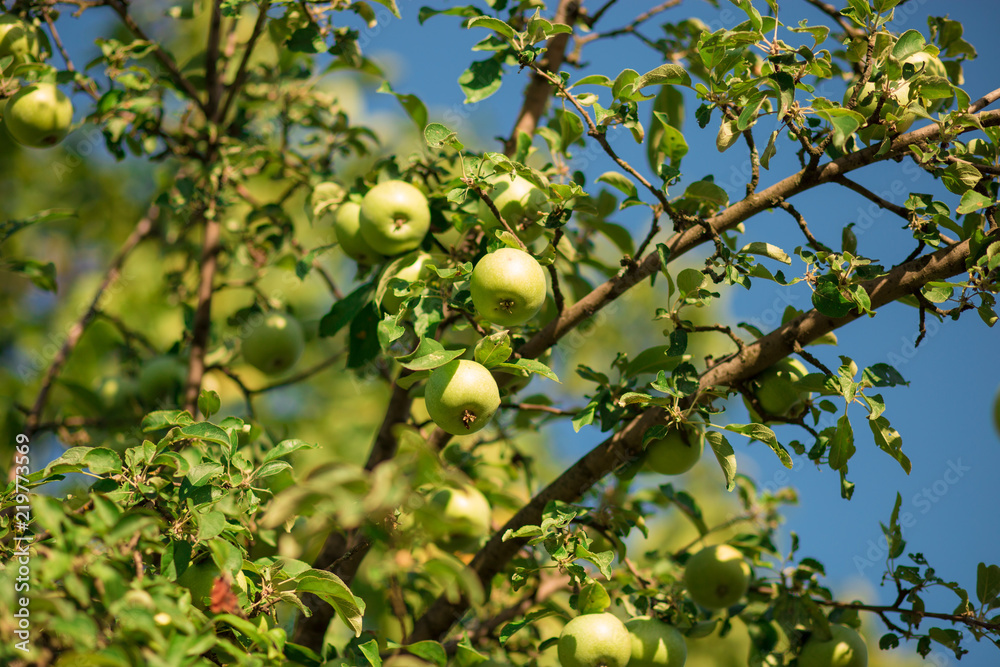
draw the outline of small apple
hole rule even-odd
[[[683,635],[675,628],[655,618],[644,616],[629,619],[625,624],[630,634],[632,648],[628,667],[683,667],[687,656],[687,648]]]
[[[429,230],[430,224],[430,211],[426,197],[417,187],[403,181],[393,180],[380,183],[369,190],[362,200],[360,211],[360,230],[362,236],[374,251],[387,256],[397,255],[417,248]]]
[[[649,468],[660,474],[669,475],[678,475],[689,471],[699,460],[704,449],[704,432],[696,427],[684,427],[671,429],[665,437],[649,442],[645,450],[646,462]]]
[[[710,609],[721,609],[729,607],[738,602],[748,590],[751,573],[750,568],[742,553],[729,545],[724,544],[704,548],[689,558],[685,567],[684,576],[684,583],[692,600],[703,607]]]
[[[346,255],[360,264],[367,266],[379,263],[384,259],[379,253],[374,250],[361,234],[360,229],[360,216],[361,206],[355,202],[347,201],[338,207],[332,217],[331,224],[335,232],[339,244]]]
[[[558,658],[562,667],[626,667],[631,656],[632,642],[628,629],[617,617],[609,613],[603,612],[582,615],[574,618],[565,625],[559,637],[557,648]]]
[[[809,373],[806,367],[798,360],[787,357],[782,359],[753,378],[751,383],[754,388],[754,394],[762,409],[769,415],[777,417],[795,417],[801,415],[804,410],[804,402],[810,398],[811,394],[796,387],[795,383]]]
[[[538,238],[544,231],[544,227],[537,223],[545,216],[548,203],[547,195],[529,180],[520,176],[500,175],[489,179],[494,186],[493,190],[488,193],[503,218],[525,244],[529,244]],[[501,225],[484,200],[480,199],[477,209],[477,214],[484,230],[491,232]]]
[[[51,147],[60,142],[68,133],[73,118],[73,108],[69,98],[54,85],[47,83],[38,83],[21,88],[8,102],[4,111],[4,122],[13,139],[24,146],[39,148]]]
[[[153,359],[145,363],[140,371],[138,379],[138,393],[143,402],[148,405],[176,405],[179,394],[185,383],[187,374],[187,364],[176,356],[170,355],[165,355]]]
[[[854,630],[846,626],[831,624],[830,628],[832,639],[824,641],[814,634],[805,644],[798,659],[798,667],[867,667],[868,661],[868,650],[864,639]]]
[[[40,53],[40,42],[38,30],[34,26],[8,14],[2,14],[0,18],[0,58],[12,56],[14,65],[24,62],[29,59],[36,60]]]
[[[437,490],[429,499],[427,509],[433,511],[440,522],[447,526],[448,536],[460,536],[478,538],[490,533],[492,509],[488,501],[480,491],[471,485],[465,485],[459,488],[451,487],[444,487]]]
[[[304,333],[300,324],[295,318],[285,313],[275,312],[266,315],[264,321],[245,338],[242,344],[242,355],[247,362],[267,374],[278,374],[286,371],[294,365],[302,354],[305,344]]]
[[[138,392],[138,386],[137,381],[129,377],[108,377],[102,381],[98,390],[98,394],[107,410],[123,410],[134,404],[133,402]]]
[[[425,391],[425,402],[428,413],[433,421],[445,431],[453,435],[464,435],[477,432],[487,425],[499,407],[500,399],[497,383],[489,371],[479,363],[468,360],[454,360],[430,372]]]
[[[469,283],[473,302],[477,311],[485,320],[503,326],[516,326],[526,322],[536,315],[544,303],[546,292],[545,272],[536,260],[529,254],[521,250],[504,247],[483,257],[475,266]]]
[[[859,96],[854,110],[862,115],[867,119],[872,115],[877,107],[881,92],[881,90],[872,80],[865,83]],[[846,106],[854,93],[857,84],[855,83],[848,87],[843,100],[844,106]]]
[[[429,278],[432,272],[428,269],[428,263],[433,257],[427,253],[419,252],[407,258],[399,264],[394,263],[386,267],[386,271],[398,266],[391,278],[397,278],[410,283]],[[381,297],[380,305],[388,313],[394,315],[398,313],[401,306],[406,297],[396,295],[392,286],[387,283],[387,287]],[[379,283],[390,277],[385,273]]]

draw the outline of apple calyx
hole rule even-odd
[[[511,299],[505,298],[501,298],[499,301],[499,306],[509,313],[513,313],[513,307],[515,306],[515,302]]]
[[[468,430],[470,429],[472,424],[476,421],[477,417],[473,411],[467,409],[463,412],[462,421]]]

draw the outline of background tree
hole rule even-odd
[[[911,372],[948,373],[916,350],[951,336],[980,369],[960,396],[930,382],[923,392],[951,414],[949,432],[982,435],[990,418],[998,359],[993,334],[1000,245],[995,216],[1000,89],[971,74],[976,51],[952,18],[917,19],[921,2],[852,0],[844,10],[820,2],[596,3],[497,0],[436,10],[403,2],[17,1],[0,20],[2,131],[4,299],[4,459],[11,461],[0,517],[0,656],[11,665],[373,664],[382,660],[596,666],[604,661],[594,633],[619,617],[637,638],[664,620],[682,635],[689,665],[811,665],[829,662],[831,637],[864,652],[852,626],[868,636],[868,663],[996,661],[1000,567],[990,564],[998,528],[987,497],[966,511],[985,536],[965,571],[944,572],[909,532],[934,505],[967,489],[998,455],[978,441],[947,442],[956,455],[920,473],[929,448],[896,418]],[[435,77],[419,95],[394,91],[376,40],[405,33],[446,70],[461,42],[460,105],[437,105]],[[840,564],[780,524],[800,511],[812,524],[847,522],[846,533],[878,534]],[[695,447],[707,452],[683,477],[649,471],[646,454]],[[826,571],[855,571],[874,582],[884,567],[882,592],[830,586]],[[642,644],[616,642],[609,656],[639,666]],[[905,331],[904,347],[876,342],[886,331]],[[537,271],[546,277],[546,298],[536,313]],[[393,109],[363,97],[374,85]],[[925,488],[904,493],[908,474]]]

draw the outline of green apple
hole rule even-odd
[[[464,435],[477,432],[487,425],[499,407],[500,399],[497,383],[489,371],[479,363],[467,360],[454,360],[430,372],[425,391],[425,402],[428,413],[433,421],[445,431],[453,435]]]
[[[361,234],[360,229],[360,218],[361,206],[355,202],[347,201],[338,207],[332,217],[331,224],[335,232],[339,244],[346,255],[360,264],[366,266],[376,264],[383,261],[384,257],[374,250]]]
[[[795,417],[802,414],[805,401],[810,398],[811,394],[796,387],[795,383],[807,375],[808,371],[802,363],[795,359],[787,357],[782,359],[753,378],[751,384],[754,389],[754,394],[760,406],[768,415],[778,417]]]
[[[304,332],[298,320],[285,313],[273,312],[266,315],[264,321],[245,338],[242,344],[242,354],[247,363],[268,374],[278,374],[286,371],[294,365],[302,354],[305,344]]]
[[[417,252],[398,263],[394,262],[388,266],[379,281],[381,287],[384,280],[386,287],[381,296],[380,306],[388,313],[394,315],[398,313],[405,296],[397,296],[390,282],[393,277],[411,283],[429,278],[432,273],[428,267],[428,263],[432,256],[423,252]],[[393,274],[389,275],[391,269]]]
[[[32,25],[14,16],[4,13],[0,18],[0,58],[12,56],[14,65],[30,60],[38,59],[40,52],[40,42],[38,30]]]
[[[483,257],[475,266],[469,283],[473,302],[478,313],[487,321],[506,327],[523,324],[536,315],[543,305],[546,294],[545,272],[539,264],[530,254],[518,249],[504,247]]]
[[[872,115],[877,107],[881,92],[881,90],[872,80],[865,83],[859,96],[854,110],[862,115],[867,119]],[[855,83],[848,87],[843,100],[844,107],[846,106],[854,93],[857,84]]]
[[[427,506],[447,529],[449,536],[464,536],[478,538],[488,534],[491,529],[491,507],[488,501],[480,491],[471,485],[465,485],[459,488],[451,487],[442,487],[432,494]]]
[[[184,361],[173,355],[165,355],[153,359],[143,364],[138,377],[138,393],[143,402],[148,405],[167,404],[176,405],[179,394],[185,384],[187,375],[187,365]]]
[[[564,627],[559,638],[557,648],[558,658],[562,667],[626,667],[631,655],[632,643],[628,629],[618,618],[608,612],[579,615],[569,621]]]
[[[683,635],[675,628],[655,618],[642,616],[628,620],[625,625],[629,632],[632,646],[628,667],[683,667],[687,656],[687,648]]]
[[[805,644],[798,659],[798,667],[867,667],[868,661],[868,649],[864,640],[854,629],[841,625],[830,625],[832,639],[824,641],[814,634]]]
[[[684,576],[684,583],[692,600],[703,607],[710,609],[720,609],[729,607],[737,603],[744,595],[748,589],[751,574],[751,570],[742,553],[729,545],[723,544],[704,548],[689,558],[685,567]]]
[[[546,194],[530,181],[520,176],[514,176],[513,181],[509,175],[501,175],[489,179],[494,186],[489,195],[503,218],[525,244],[531,243],[543,233],[544,227],[538,222],[547,214],[548,200]],[[483,199],[479,200],[477,214],[484,230],[491,232],[502,225]]]
[[[656,439],[648,443],[645,450],[646,462],[649,468],[660,474],[667,475],[678,475],[689,471],[699,460],[704,449],[704,433],[700,428],[687,426],[671,429],[664,438]]]
[[[380,183],[372,188],[362,199],[360,211],[360,230],[362,236],[372,249],[381,254],[388,256],[398,255],[417,248],[429,230],[430,224],[430,211],[426,197],[417,187],[403,181],[393,180]]]
[[[13,139],[24,146],[44,148],[58,144],[68,133],[73,118],[73,108],[69,98],[54,85],[47,83],[38,83],[21,88],[8,102],[4,111],[4,122]]]
[[[138,383],[130,377],[108,377],[101,382],[98,393],[105,407],[109,410],[122,410],[128,408],[138,393]]]

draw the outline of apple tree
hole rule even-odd
[[[817,470],[842,507],[861,489],[862,449],[877,449],[903,478],[922,463],[892,410],[910,369],[871,354],[864,334],[893,316],[911,330],[912,349],[942,327],[994,327],[1000,248],[996,211],[1000,170],[1000,90],[964,74],[977,52],[955,19],[908,21],[908,0],[790,1],[469,0],[438,9],[398,0],[15,0],[0,15],[0,145],[4,395],[0,450],[8,472],[0,498],[0,658],[9,666],[368,665],[523,665],[595,667],[939,665],[964,656],[994,664],[1000,644],[1000,567],[984,552],[975,571],[945,572],[905,538],[904,496],[869,513],[886,604],[842,594],[825,578],[830,561],[781,523],[798,498],[794,486],[768,483],[766,471]],[[380,31],[402,24],[428,49],[474,35],[456,86],[466,104],[446,109],[419,91],[397,92],[374,49]],[[813,203],[834,189],[898,223],[886,233],[865,234],[844,206],[818,221]],[[765,327],[731,315],[732,303],[776,290],[799,295]],[[878,194],[861,174],[910,174],[904,191]],[[504,86],[501,125],[486,127],[476,111]],[[377,87],[395,119],[365,111],[367,89]],[[736,17],[724,26],[697,18],[705,7]],[[984,501],[981,521],[997,529]]]

